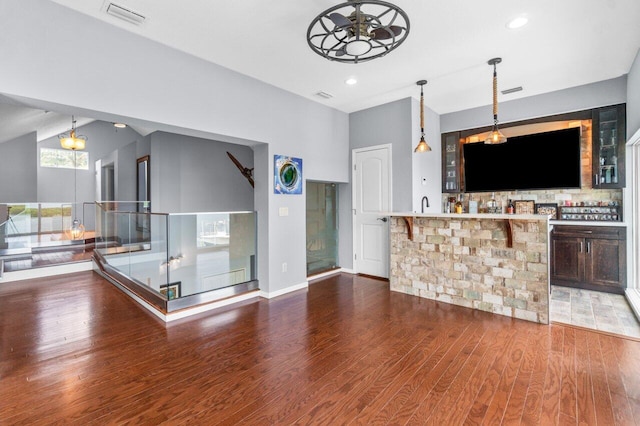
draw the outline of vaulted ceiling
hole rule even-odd
[[[360,64],[346,64],[329,61],[312,52],[306,41],[307,28],[315,16],[340,2],[331,0],[229,1],[193,0],[180,2],[165,0],[112,0],[117,4],[145,16],[144,22],[139,26],[105,13],[110,0],[52,0],[77,12],[85,14],[87,19],[98,19],[138,35],[253,77],[264,82],[345,112],[352,112],[411,96],[419,97],[418,80],[426,79],[425,105],[440,114],[491,104],[491,69],[487,61],[494,57],[503,57],[498,72],[500,90],[521,86],[524,90],[511,94],[498,96],[501,102],[618,77],[627,73],[640,46],[640,0],[496,0],[486,1],[464,0],[392,0],[410,16],[410,34],[402,45],[384,57]],[[4,134],[21,132],[11,126],[20,120],[8,120],[9,112],[2,109],[0,116],[0,142],[7,139]],[[508,20],[519,15],[526,15],[530,22],[522,28],[511,30],[506,27]],[[55,116],[33,118],[44,122],[52,134],[63,131],[45,121]],[[348,77],[357,77],[358,83],[352,86],[344,84]],[[316,95],[320,90],[334,96],[327,100]],[[68,121],[69,117],[58,117],[58,123]],[[25,116],[35,113],[23,110]]]

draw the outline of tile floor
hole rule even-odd
[[[550,320],[554,321],[632,337],[640,338],[640,324],[633,313],[624,296],[620,295],[558,286],[552,286]]]

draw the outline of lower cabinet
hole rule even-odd
[[[623,294],[626,286],[626,229],[621,227],[587,226],[555,225],[551,233],[551,258],[550,263],[551,273],[550,284]]]

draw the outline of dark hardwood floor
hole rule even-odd
[[[199,315],[166,326],[92,271],[59,277],[0,284],[0,424],[214,424],[285,425],[292,424],[353,425],[386,424],[542,424],[630,425],[640,423],[640,342],[561,325],[539,325],[390,292],[385,281],[343,274],[312,283],[308,290]]]

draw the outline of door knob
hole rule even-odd
[[[377,218],[377,220],[379,220],[383,222],[387,222],[388,221],[387,217],[383,217],[381,218]]]

